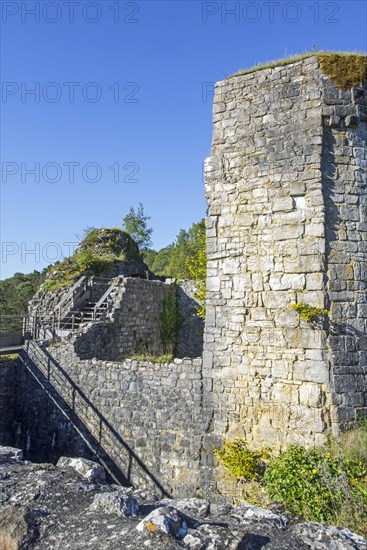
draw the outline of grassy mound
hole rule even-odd
[[[105,272],[117,262],[128,262],[140,260],[139,248],[129,234],[117,228],[108,229],[104,228],[102,229],[93,229],[82,241],[73,255],[49,267],[47,279],[44,286],[44,290],[56,290],[74,283],[77,279],[83,275],[100,275]]]

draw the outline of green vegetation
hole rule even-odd
[[[146,252],[144,259],[151,271],[157,275],[175,278],[179,280],[190,279],[197,281],[198,290],[194,296],[204,304],[206,296],[206,266],[207,262],[206,253],[206,238],[205,221],[203,218],[200,222],[192,224],[188,231],[181,229],[175,242],[164,248],[158,251],[151,250]],[[205,318],[205,307],[204,305],[197,308],[199,317]]]
[[[137,361],[143,361],[152,363],[157,364],[170,363],[172,362],[174,358],[172,354],[165,354],[157,355],[146,353],[147,354],[142,353],[140,354],[134,354],[131,358]]]
[[[272,61],[258,64],[248,69],[242,70],[230,76],[230,78],[251,73],[259,70],[283,66],[311,57],[316,56],[319,61],[324,74],[330,77],[337,87],[343,89],[347,89],[353,86],[358,85],[363,81],[367,79],[367,56],[357,52],[332,52],[310,51],[302,54],[286,57],[282,59]]]
[[[219,462],[227,468],[228,473],[243,483],[244,497],[255,505],[262,506],[267,497],[271,502],[283,505],[285,509],[307,521],[314,521],[342,525],[364,536],[367,535],[366,517],[367,513],[367,421],[343,434],[338,440],[330,438],[328,444],[321,448],[307,450],[301,446],[290,445],[278,455],[271,455],[268,448],[261,451],[250,451],[243,440],[228,442],[220,449],[214,450]]]
[[[311,324],[313,324],[318,321],[324,316],[328,316],[330,312],[327,310],[322,308],[318,308],[302,302],[295,304],[291,304],[289,307],[294,310],[297,311],[301,319],[306,321]]]
[[[46,275],[46,271],[42,272],[35,271],[30,274],[15,273],[12,277],[0,281],[0,316],[11,315],[16,315],[27,314],[28,310],[28,304],[43,282]],[[22,322],[21,318],[17,319],[15,318],[11,319],[1,318],[0,328],[0,332],[7,332],[22,329]]]
[[[151,271],[157,275],[175,278],[180,280],[189,279],[191,278],[190,270],[189,266],[190,262],[190,258],[193,258],[201,247],[202,235],[205,234],[205,222],[203,218],[202,220],[192,225],[188,231],[181,229],[175,241],[171,244],[158,251],[151,250],[147,252],[144,259]]]
[[[73,284],[81,275],[100,275],[111,267],[117,262],[122,262],[132,260],[139,258],[139,249],[129,234],[118,228],[109,229],[103,228],[101,229],[92,229],[85,237],[73,255],[53,265],[48,268],[48,277],[44,287],[47,290],[55,290]]]
[[[180,318],[176,288],[170,288],[165,296],[163,300],[162,309],[160,319],[161,324],[160,327],[160,335],[165,355],[173,356],[177,340],[180,323]]]
[[[186,259],[186,265],[189,271],[190,279],[197,281],[198,289],[194,296],[204,305],[197,307],[197,313],[198,317],[205,319],[206,307],[205,309],[206,293],[206,281],[207,267],[206,244],[206,233],[204,219],[200,224],[196,224],[195,245],[192,250],[190,255]]]
[[[335,84],[340,89],[345,90],[358,85],[367,80],[367,55],[363,55],[350,53],[327,53],[323,54],[319,54],[318,57],[322,70]]]
[[[331,457],[330,453],[325,453],[324,450],[316,449],[307,450],[301,447],[292,445],[278,457],[274,458],[269,464],[264,475],[264,482],[268,493],[274,501],[285,505],[288,509],[310,521],[327,522],[331,515],[340,511],[343,497],[341,480],[342,470],[342,464],[338,458]]]
[[[268,450],[254,451],[248,449],[246,442],[242,440],[235,440],[223,443],[223,448],[213,447],[213,452],[218,458],[220,463],[224,465],[228,471],[227,475],[236,477],[238,479],[243,479],[247,481],[258,480],[264,475],[265,467],[264,459],[268,459],[270,455]]]
[[[18,354],[16,352],[15,354],[11,354],[3,355],[0,356],[0,365],[1,367],[1,363],[4,362],[11,360],[14,360],[18,358]]]
[[[148,222],[151,218],[144,214],[144,208],[142,203],[139,203],[137,210],[132,207],[130,207],[128,214],[123,219],[122,229],[132,237],[138,246],[141,253],[144,257],[146,251],[150,248],[152,243],[151,238],[153,231],[152,227],[148,227]]]

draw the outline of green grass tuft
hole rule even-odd
[[[158,355],[158,356],[151,354],[136,354],[132,356],[132,360],[148,362],[156,364],[171,363],[173,362],[173,355],[167,354]]]

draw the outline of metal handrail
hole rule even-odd
[[[115,284],[113,283],[112,283],[107,290],[96,304],[94,307],[93,312],[93,320],[96,320],[97,310],[101,308],[102,305],[107,299],[111,293],[115,288]]]
[[[60,325],[63,317],[64,317],[69,313],[71,309],[77,301],[81,298],[83,293],[86,294],[87,290],[85,286],[81,289],[83,283],[87,282],[88,283],[87,276],[82,276],[73,286],[69,291],[54,309],[52,313],[58,315],[58,327],[60,330]],[[71,301],[71,302],[65,312],[62,312],[62,306]],[[76,295],[74,295],[75,291],[79,291]]]
[[[60,310],[63,305],[69,298],[73,296],[74,292],[82,283],[87,277],[86,276],[82,276],[73,286],[66,295],[62,298],[60,302],[55,306],[54,311],[58,309]]]
[[[110,282],[109,286],[102,296],[94,306],[92,312],[92,318],[89,322],[95,322],[99,316],[97,315],[100,311],[105,309],[105,305],[108,306],[108,299],[112,291],[116,288],[116,284],[113,279],[104,277],[92,277],[82,276],[79,279],[62,299],[54,308],[52,312],[52,317],[48,318],[42,318],[36,315],[31,320],[33,327],[33,335],[36,339],[43,329],[48,329],[52,334],[53,339],[57,330],[69,329],[74,332],[75,322],[83,323],[83,316],[79,317],[80,311],[87,297],[91,297],[91,293],[93,286],[102,284],[107,287],[106,281]]]

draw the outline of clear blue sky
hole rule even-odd
[[[211,83],[258,62],[279,58],[316,47],[327,50],[366,50],[366,3],[362,1],[271,1],[233,2],[104,0],[100,1],[3,1],[1,32],[2,58],[1,141],[1,230],[2,250],[1,277],[5,278],[17,271],[26,273],[46,266],[52,258],[68,253],[68,243],[75,243],[85,226],[118,226],[130,207],[142,202],[154,228],[154,247],[159,248],[173,242],[180,228],[187,228],[205,215],[202,170],[203,159],[210,153],[212,127],[211,112],[212,108]],[[25,171],[36,167],[40,181]],[[26,92],[36,89],[36,96]]]

